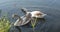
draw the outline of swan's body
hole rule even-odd
[[[32,13],[31,11],[32,17],[41,18],[42,18],[47,15],[39,11],[33,11]]]

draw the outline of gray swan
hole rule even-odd
[[[27,14],[21,17],[15,14],[12,15],[13,18],[18,18],[14,24],[14,26],[21,26],[26,24],[30,22],[31,18],[31,14],[29,14],[31,13]]]

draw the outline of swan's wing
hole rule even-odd
[[[17,24],[19,20],[19,19],[13,24],[16,25],[17,25]]]
[[[21,17],[18,19],[17,20],[14,24],[14,26],[21,26],[22,22],[23,24],[23,19]]]
[[[19,18],[14,24],[14,26],[20,26],[21,25],[21,21],[19,21]]]
[[[23,21],[22,25],[24,25],[30,22],[31,18],[28,19]]]
[[[30,13],[26,14],[27,15],[23,18],[23,22],[22,25],[29,23],[31,19],[31,14]]]

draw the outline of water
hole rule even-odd
[[[40,21],[43,21],[43,19],[41,20],[39,20],[39,22],[35,28],[35,31],[38,32],[50,32],[48,31],[52,32],[56,32],[55,28],[56,30],[58,28],[60,30],[58,27],[60,27],[60,0],[0,0],[0,8],[2,11],[1,15],[9,14],[8,15],[8,16],[11,22],[15,22],[13,18],[12,20],[12,14],[17,14],[21,16],[24,15],[20,9],[23,7],[27,8],[29,11],[36,10],[40,10],[42,12],[47,14],[48,15],[44,17],[45,21],[44,19],[44,23]],[[27,26],[29,27],[20,27],[22,31],[23,32],[33,32],[31,27]],[[17,31],[18,31],[18,30],[17,29]]]

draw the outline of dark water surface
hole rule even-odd
[[[36,27],[35,26],[35,31],[38,32],[57,32],[59,29],[60,31],[60,0],[0,0],[0,8],[2,11],[1,16],[4,15],[6,15],[7,14],[9,18],[11,21],[11,22],[15,22],[13,18],[12,20],[12,14],[15,14],[13,13],[20,15],[20,16],[24,15],[20,9],[23,7],[27,8],[29,11],[36,10],[40,10],[42,12],[47,14],[48,15],[44,17],[45,20],[42,19],[40,20],[39,21]],[[33,32],[31,27],[27,26],[29,27],[20,27],[22,31],[23,32]],[[18,31],[17,28],[16,30]],[[45,22],[42,22],[43,21]],[[57,31],[56,30],[57,28]]]

